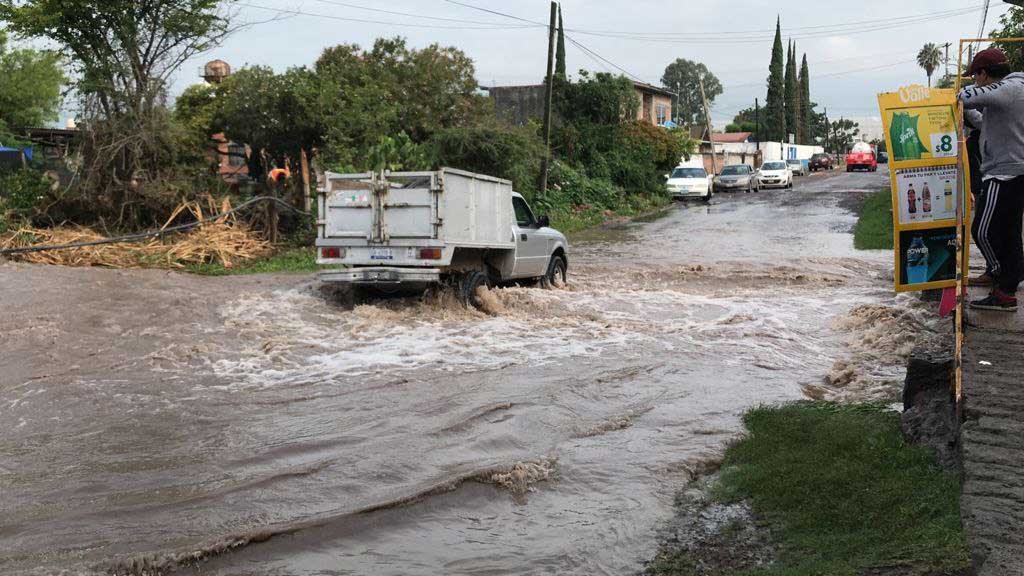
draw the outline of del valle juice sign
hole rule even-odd
[[[893,92],[880,94],[878,98],[889,155],[894,228],[894,245],[895,287],[898,292],[950,287],[955,285],[957,242],[956,226],[957,210],[962,204],[963,174],[958,163],[959,137],[955,113],[955,92],[950,89],[935,89],[913,84]]]

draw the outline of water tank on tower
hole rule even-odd
[[[218,59],[209,62],[204,66],[203,73],[203,77],[205,81],[211,84],[218,84],[231,74],[231,67],[227,62]]]

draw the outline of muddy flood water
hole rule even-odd
[[[553,290],[522,287],[495,290],[488,314],[463,309],[446,296],[392,300],[350,308],[325,301],[312,277],[293,275],[205,278],[159,271],[118,271],[0,264],[0,574],[174,573],[224,575],[631,574],[655,552],[657,528],[671,514],[673,492],[720,454],[740,429],[741,412],[753,405],[811,397],[894,400],[912,342],[932,330],[917,299],[892,295],[890,253],[853,251],[849,199],[887,184],[882,173],[806,176],[795,191],[717,196],[712,204],[680,205],[659,218],[586,232],[573,238],[569,288]]]

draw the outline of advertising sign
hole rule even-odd
[[[898,237],[898,250],[897,275],[899,284],[910,287],[921,286],[938,282],[956,281],[957,236],[956,227],[952,227],[901,231]]]
[[[955,113],[956,108],[955,91],[951,89],[933,89],[918,85],[902,87],[896,92],[880,94],[878,98],[889,157],[894,231],[895,288],[898,292],[955,287],[957,267],[957,212],[963,201],[964,174],[959,165],[959,136]]]
[[[956,218],[956,209],[955,200],[959,195],[958,169],[954,166],[947,166],[895,169],[895,177],[900,214],[899,219],[903,223],[918,222],[929,222],[941,220],[952,220]]]

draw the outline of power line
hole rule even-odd
[[[532,28],[535,26],[515,25],[469,26],[418,24],[396,22],[345,17],[327,14],[320,14],[302,11],[294,9],[276,8],[248,3],[238,2],[240,6],[285,14],[351,22],[417,28],[459,30],[507,30]]]
[[[638,81],[646,84],[647,82],[633,74],[589,48],[585,46],[570,36],[565,34],[565,38],[584,52],[609,65],[636,81]]]
[[[450,18],[435,16],[430,16],[404,12],[374,8],[343,2],[336,0],[313,0],[320,3],[363,10],[372,12],[431,20],[462,23],[463,24],[470,24],[487,25],[503,27],[505,26],[498,22],[476,21],[457,18]]]
[[[661,32],[583,29],[579,28],[566,28],[566,32],[626,40],[679,44],[703,43],[708,44],[739,44],[756,43],[773,38],[774,29],[738,31],[734,30],[691,32]],[[795,40],[826,37],[838,34],[859,34],[891,29],[964,15],[981,10],[981,5],[973,5],[969,7],[896,17],[874,19],[837,24],[821,25],[794,28],[788,31],[807,31],[807,33],[794,35]],[[456,0],[444,0],[448,3],[536,25],[544,25],[542,23],[499,11],[489,9]],[[740,36],[744,34],[759,34],[770,33],[766,36]]]

